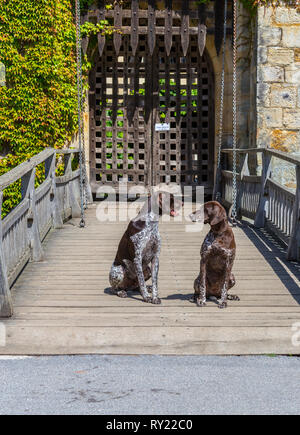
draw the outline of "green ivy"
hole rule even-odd
[[[76,69],[74,6],[76,0],[0,0],[0,60],[6,67],[6,86],[0,88],[0,157],[0,175],[26,160],[46,147],[61,148],[70,141],[77,128]],[[4,191],[4,201],[2,209],[2,216],[6,215],[20,200],[19,184],[17,183]],[[111,34],[115,31],[106,20],[95,24],[88,23],[82,26],[82,35]],[[259,5],[278,5],[277,0],[240,0],[251,12]],[[125,7],[131,2],[123,0],[107,0],[105,4],[108,10],[118,3]],[[92,0],[81,0],[82,13],[96,1]],[[87,73],[90,66],[89,60],[85,58],[83,72]],[[42,180],[42,174],[38,170],[37,181]],[[298,4],[297,0],[293,2],[286,0],[289,5]],[[210,0],[199,0],[199,2],[207,2]]]
[[[76,73],[75,50],[75,28],[71,0],[4,0],[0,0],[0,61],[6,66],[6,87],[0,87],[0,154],[5,155],[0,161],[0,175],[41,151],[46,147],[60,148],[70,141],[72,135],[76,130]],[[3,216],[18,203],[20,194],[18,188],[4,190]]]

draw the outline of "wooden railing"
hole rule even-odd
[[[56,150],[48,148],[0,177],[0,211],[2,207],[3,190],[19,180],[21,184],[21,201],[4,219],[0,220],[0,317],[8,317],[12,315],[13,310],[10,287],[25,265],[30,260],[40,262],[43,258],[43,250],[41,242],[51,228],[61,228],[64,220],[73,217],[80,217],[80,174],[79,169],[72,171],[72,156],[80,152],[74,149]],[[56,154],[64,154],[64,174],[60,177],[55,176],[56,164]],[[45,180],[35,189],[36,168],[40,165],[44,165]]]
[[[243,159],[241,166],[241,171],[237,175],[237,207],[239,215],[253,219],[255,227],[265,227],[279,238],[287,247],[287,259],[300,261],[300,203],[299,199],[300,179],[300,158],[286,153],[269,149],[254,148],[250,149],[236,150]],[[271,162],[272,156],[295,165],[296,175],[296,193],[272,179],[271,168]],[[224,205],[230,207],[232,203],[233,172],[228,170],[222,170],[222,175],[219,188]],[[249,175],[248,163],[249,153],[262,153],[262,172],[261,176]],[[222,154],[231,154],[233,149],[224,149]]]

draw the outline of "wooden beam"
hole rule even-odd
[[[202,3],[203,4],[199,4],[199,13],[198,22],[199,20],[198,29],[198,43],[200,55],[201,56],[203,55],[206,44],[207,27],[206,24],[206,5]]]
[[[59,209],[59,205],[57,192],[55,176],[56,162],[56,156],[54,155],[50,157],[45,161],[45,171],[46,179],[51,179],[51,189],[50,200],[52,220],[52,224],[54,229],[59,229],[63,227],[62,213]]]
[[[225,8],[224,0],[215,0],[214,8],[215,16],[215,46],[217,54],[218,55],[219,55],[221,48],[223,40],[224,28],[224,6]]]
[[[97,21],[104,21],[105,19],[105,9],[104,0],[100,0],[100,2],[99,9],[96,11],[97,15]],[[106,40],[105,35],[101,35],[99,32],[97,36],[98,38],[98,48],[100,57],[102,56],[105,45]]]
[[[114,26],[116,30],[113,37],[116,54],[118,56],[120,49],[122,41],[121,26],[122,28],[122,7],[118,4],[116,4],[114,11]]]
[[[139,39],[138,29],[139,27],[139,4],[138,0],[132,0],[132,14],[131,18],[132,22],[131,29],[131,45],[133,56],[135,56],[138,45]]]
[[[28,238],[30,242],[31,254],[32,261],[42,261],[44,257],[44,254],[41,242],[36,204],[36,197],[35,182],[36,168],[33,168],[32,170],[24,175],[21,180],[21,185],[22,199],[30,199],[30,206],[27,217],[28,225]]]
[[[13,183],[18,180],[24,175],[29,172],[35,167],[44,161],[56,152],[53,148],[47,148],[40,153],[29,159],[25,162],[12,169],[8,172],[0,176],[0,191],[4,189]]]
[[[7,270],[3,246],[3,239],[2,222],[1,215],[3,196],[3,192],[0,192],[0,317],[9,317],[13,315],[13,307],[10,289],[9,286],[7,274]]]
[[[181,39],[183,54],[185,57],[187,54],[188,49],[190,41],[189,35],[190,37],[190,33],[189,18],[190,20],[189,13],[189,0],[187,0],[182,2],[182,14],[181,23],[182,21],[181,30]]]
[[[70,204],[72,211],[72,218],[80,218],[81,216],[81,209],[76,197],[75,187],[71,179],[68,184],[69,194]],[[65,175],[68,175],[72,174],[72,165],[71,167],[72,161],[72,155],[69,154],[65,156]]]
[[[156,41],[156,34],[155,30],[156,24],[156,13],[155,0],[149,0],[148,3],[148,42],[150,54],[153,55],[154,50]]]
[[[262,167],[261,186],[261,190],[259,204],[256,213],[254,225],[257,227],[262,228],[265,226],[265,207],[268,196],[267,187],[267,181],[270,175],[271,167],[271,156],[269,155],[263,154],[262,159]]]
[[[172,0],[165,0],[165,44],[167,56],[169,56],[171,51],[172,45],[172,20],[173,22],[172,15]]]

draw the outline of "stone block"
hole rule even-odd
[[[265,123],[266,127],[270,128],[277,127],[281,127],[282,125],[282,109],[280,108],[266,108],[264,112]]]
[[[257,15],[258,22],[258,26],[269,26],[273,24],[274,16],[274,12],[273,8],[267,8],[263,6],[258,6]]]
[[[297,152],[299,148],[300,135],[299,131],[292,130],[274,129],[271,134],[271,140],[270,147],[280,151],[287,152]]]
[[[265,128],[281,128],[282,126],[282,109],[280,108],[261,108],[259,112],[258,113],[258,118],[257,123],[258,127]]]
[[[296,107],[297,95],[297,91],[296,87],[287,86],[283,84],[281,85],[275,84],[271,86],[270,99],[270,103],[271,107],[281,107],[294,108]]]
[[[261,128],[257,128],[257,138],[256,143],[258,148],[261,148],[270,147],[270,140],[271,138],[270,131],[269,129]]]
[[[299,85],[300,81],[300,65],[291,65],[290,67],[286,67],[285,70],[285,81],[288,83]]]
[[[257,84],[257,104],[263,106],[267,107],[270,105],[269,94],[271,85],[267,83],[262,82]]]
[[[300,48],[300,25],[299,27],[295,26],[291,26],[282,29],[282,44],[284,47],[288,47],[292,48],[295,47]]]
[[[298,109],[284,109],[283,121],[284,127],[291,129],[300,129],[300,110]]]
[[[264,82],[283,82],[284,80],[284,69],[281,67],[277,66],[261,65],[263,66],[258,66],[258,80]]]
[[[287,25],[300,24],[300,14],[295,8],[277,7],[275,9],[275,23],[281,25]]]
[[[265,46],[259,46],[257,50],[257,60],[258,64],[262,64],[267,62],[268,60],[268,48]]]
[[[282,29],[280,28],[268,26],[269,27],[264,27],[259,25],[258,28],[258,45],[261,46],[276,46],[280,44],[282,35]]]
[[[284,48],[280,47],[269,47],[268,50],[268,54],[267,59],[269,63],[277,65],[290,65],[294,60],[294,53],[293,49]]]

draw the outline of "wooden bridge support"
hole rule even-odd
[[[267,186],[267,182],[270,175],[271,167],[271,156],[263,153],[262,158],[262,168],[261,183],[261,187],[260,198],[255,218],[254,225],[259,228],[263,228],[265,225],[266,214],[265,211],[266,204],[268,197]]]
[[[12,316],[13,312],[13,307],[10,289],[7,277],[7,268],[6,266],[4,252],[2,240],[3,229],[2,228],[2,221],[0,218],[0,311],[1,317],[8,317]],[[3,192],[0,192],[0,211],[2,207],[3,196]]]
[[[51,191],[50,195],[51,207],[51,212],[53,223],[53,229],[59,229],[63,227],[63,221],[61,213],[59,209],[59,205],[57,191],[55,172],[56,168],[56,154],[51,155],[45,162],[45,170],[46,180],[48,177],[51,181]]]
[[[27,218],[27,223],[29,243],[31,250],[31,260],[37,262],[42,261],[44,256],[39,230],[38,220],[36,208],[35,178],[36,174],[36,168],[34,168],[22,177],[21,182],[21,186],[22,200],[28,199],[30,204],[28,213]]]
[[[68,186],[70,203],[72,214],[72,218],[79,218],[81,215],[81,209],[76,197],[76,188],[73,183],[69,183]],[[71,154],[67,154],[66,156],[65,154],[65,174],[66,176],[70,176],[72,172],[72,156]]]

